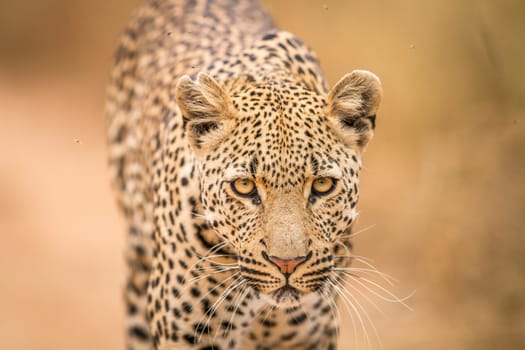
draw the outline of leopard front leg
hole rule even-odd
[[[131,225],[128,230],[126,257],[127,272],[124,293],[124,298],[126,306],[126,348],[130,350],[153,350],[153,345],[147,315],[147,287],[149,275],[151,268],[151,261],[149,249],[144,243],[144,237],[140,235],[137,228]]]
[[[113,184],[116,191],[119,206],[125,217],[127,231],[125,252],[126,268],[126,273],[124,289],[124,297],[126,308],[126,348],[133,350],[149,350],[153,348],[147,313],[147,291],[148,281],[152,265],[152,239],[153,231],[151,202],[148,198],[148,192],[144,182],[143,168],[136,150],[129,150],[128,152],[111,158],[110,168],[114,175]]]

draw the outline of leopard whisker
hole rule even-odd
[[[210,254],[214,253],[218,250],[229,244],[229,242],[225,240],[220,242],[219,242],[212,246],[209,250],[204,253],[204,256],[208,256]]]
[[[236,264],[216,264],[209,266],[196,268],[194,271],[196,272],[215,271],[221,271],[225,269],[237,268],[241,268],[240,267],[239,265],[235,263]]]
[[[201,322],[208,313],[208,316],[205,323],[209,328],[209,323],[213,314],[215,313],[218,308],[222,303],[234,289],[248,282],[241,276],[236,277],[225,290],[221,296],[217,299],[209,310],[210,311],[204,313],[197,323],[198,324],[202,324]],[[201,330],[197,341],[199,343],[203,335],[204,330]],[[198,335],[197,334],[197,330],[194,331],[194,336]],[[239,282],[237,281],[242,280]]]
[[[207,251],[202,255],[197,255],[198,259],[197,260],[193,265],[188,268],[188,272],[192,271],[193,268],[200,263],[210,257],[228,256],[226,254],[212,255],[209,254],[213,254],[228,244],[228,242],[227,241],[223,241],[216,244]]]
[[[356,303],[358,308],[360,308],[369,324],[371,325],[374,332],[375,336],[378,341],[380,345],[381,349],[383,349],[383,345],[379,336],[379,334],[376,327],[371,318],[366,310],[363,306],[354,295],[354,294],[349,291],[345,286],[345,285],[342,281],[336,280],[336,281],[344,293],[345,293]],[[372,301],[372,305],[373,305],[377,307]],[[381,314],[383,312],[378,308]]]
[[[198,218],[202,218],[207,221],[209,221],[209,220],[208,216],[200,213],[192,212],[191,211],[192,216]]]
[[[239,292],[235,298],[234,303],[235,306],[236,304],[236,300],[240,299],[239,298],[246,289],[248,280],[244,280],[240,282],[235,286],[232,289],[228,294],[232,294],[230,293],[237,288],[242,288]],[[222,326],[219,324],[215,332],[213,339],[214,342],[219,332],[219,328]],[[228,329],[224,330],[223,335],[226,335],[228,330],[226,330]],[[227,298],[227,294],[225,298],[224,297],[221,303],[225,301]],[[221,317],[220,322],[221,323],[225,319]]]
[[[359,261],[361,260],[366,261],[371,263],[375,260],[359,255],[352,254],[349,250],[349,254],[347,255],[338,255],[335,257],[341,258],[345,258],[359,260]]]
[[[386,315],[372,299],[362,291],[351,283],[347,282],[349,281],[345,281],[341,283],[345,288],[346,289],[347,287],[351,288],[355,291],[361,296],[379,312],[384,317],[386,317]]]
[[[269,306],[268,310],[263,318],[262,323],[264,323],[269,315],[275,310],[276,306],[274,305],[269,305]]]
[[[334,256],[334,258],[348,258],[352,256],[352,253],[350,249],[346,243],[339,239],[338,238],[335,242],[335,243],[340,245],[344,247],[346,253],[347,254],[343,255]]]
[[[225,264],[223,263],[219,263],[211,262],[214,264],[209,266],[196,268],[194,271],[199,271],[214,270],[222,268],[237,267],[239,267],[240,266],[236,263]]]
[[[356,261],[363,264],[364,265],[377,272],[386,282],[392,286],[393,286],[394,282],[399,282],[395,278],[381,271],[370,262],[372,260],[359,256],[349,257],[351,258],[355,258]],[[351,267],[346,267],[349,268],[358,268],[360,267],[353,266]]]
[[[240,305],[248,293],[249,291],[249,286],[248,284],[244,284],[235,299],[233,303],[234,307],[228,325],[228,327],[224,330],[223,335],[225,336],[231,332],[233,326],[233,322],[236,315],[238,309]],[[213,339],[214,341],[218,333],[218,328]],[[222,317],[221,320],[221,324],[223,320],[223,318]]]
[[[238,262],[237,261],[229,263],[227,262],[213,260],[216,258],[221,258],[221,256],[212,256],[210,257],[205,259],[200,262],[200,264],[196,264],[199,266],[195,266],[194,269],[196,271],[203,269],[212,269],[218,267],[222,267],[239,266]],[[206,263],[204,262],[210,263],[206,266],[204,266],[203,263]]]
[[[214,254],[216,255],[204,256],[200,257],[194,264],[189,267],[186,273],[187,274],[193,271],[197,267],[201,264],[205,262],[209,262],[212,264],[219,265],[223,265],[226,263],[216,261],[213,259],[218,258],[224,258],[233,257],[233,255],[223,254]],[[234,264],[236,263],[232,263],[232,265]]]
[[[343,235],[338,238],[342,239],[350,239],[355,237],[359,235],[368,231],[376,226],[376,224],[373,224],[366,227],[355,232],[351,232],[350,234]]]
[[[198,270],[201,271],[214,270],[216,271],[209,272],[203,275],[200,275],[188,280],[190,282],[194,282],[199,281],[210,276],[221,273],[238,269],[241,269],[237,266],[233,266],[233,267],[222,268],[218,269],[214,268],[209,268],[205,270]]]
[[[337,324],[339,324],[341,318],[339,309],[335,300],[328,292],[324,290],[324,288],[318,291],[318,293],[327,301],[330,308],[330,311],[333,317]],[[352,315],[350,315],[354,331],[355,336],[356,332],[354,320]],[[340,339],[340,334],[339,327],[336,327],[336,333],[337,339]]]
[[[390,275],[380,271],[376,269],[371,269],[355,267],[349,267],[341,268],[337,267],[332,269],[334,271],[338,271],[353,272],[369,274],[381,276],[380,277],[391,286],[394,286],[394,284],[399,282],[399,281]]]
[[[371,349],[371,341],[368,332],[367,328],[359,310],[349,298],[343,291],[336,283],[336,282],[331,279],[330,280],[332,286],[339,296],[341,296],[343,303],[346,307],[350,315],[353,311],[358,319],[362,329],[369,349]],[[354,300],[355,302],[355,297]]]
[[[205,294],[199,298],[202,300],[203,299],[212,293],[218,288],[222,286],[227,282],[233,278],[235,278],[235,280],[237,280],[241,277],[240,275],[240,271],[234,273],[233,274],[216,285]],[[234,283],[235,281],[231,282]],[[187,288],[190,286],[186,287]]]
[[[415,291],[403,298],[399,298],[393,293],[377,283],[364,277],[351,274],[347,272],[341,272],[346,276],[360,284],[364,288],[382,300],[388,302],[395,303],[399,303],[412,312],[414,310],[408,305],[404,302],[415,294]],[[375,290],[370,287],[362,282],[366,282],[371,285],[377,288],[381,291],[387,294],[390,297],[386,297],[380,294]]]

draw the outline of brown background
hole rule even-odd
[[[384,85],[384,102],[380,111],[376,136],[366,155],[362,186],[359,228],[375,226],[356,238],[356,253],[370,257],[380,269],[400,279],[391,290],[402,297],[416,291],[409,301],[414,312],[371,296],[385,315],[370,305],[366,306],[386,349],[525,349],[525,88],[523,67],[525,60],[525,2],[518,0],[281,1],[269,0],[264,2],[282,27],[295,33],[316,50],[331,83],[354,68],[370,69],[380,76]],[[137,0],[60,0],[32,1],[0,0],[0,318],[0,349],[123,349],[123,323],[121,298],[123,233],[107,180],[103,107],[104,87],[116,38],[136,4]],[[353,349],[353,332],[350,320],[345,316],[343,349]],[[358,332],[361,349],[366,349],[362,331]],[[373,339],[372,349],[379,349],[378,341]]]

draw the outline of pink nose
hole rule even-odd
[[[307,258],[306,256],[302,256],[290,259],[282,259],[278,257],[274,256],[269,256],[268,258],[270,262],[271,262],[278,267],[281,272],[282,273],[286,275],[293,273],[297,267],[299,265],[308,259]]]

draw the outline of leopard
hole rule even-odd
[[[353,70],[329,88],[315,52],[296,36],[280,28],[257,0],[148,0],[138,8],[118,40],[107,90],[106,107],[110,179],[126,231],[124,255],[126,270],[124,291],[126,348],[136,350],[156,349],[331,350],[338,348],[339,316],[334,310],[352,258],[352,228],[356,220],[362,157],[375,128],[376,115],[383,94],[378,76],[366,70]]]

